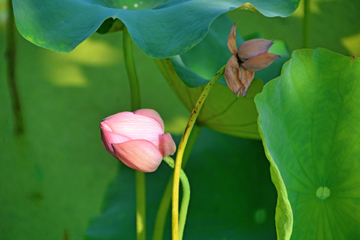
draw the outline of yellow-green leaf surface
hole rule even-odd
[[[254,79],[250,87],[246,98],[241,97],[239,98],[227,87],[218,83],[214,85],[208,97],[205,102],[197,119],[198,124],[206,126],[220,132],[235,136],[249,138],[259,139],[257,123],[257,113],[254,101],[254,96],[262,90],[263,85],[262,81],[258,79]],[[193,88],[186,86],[177,75],[169,59],[164,59],[160,60],[155,60],[171,88],[180,99],[188,110],[192,111],[199,97],[206,85]]]
[[[263,92],[254,98],[259,112],[259,127],[271,166],[272,178],[278,191],[279,196],[276,215],[278,235],[285,239],[284,235],[292,232],[291,240],[304,239],[332,239],[337,240],[360,239],[360,123],[360,59],[353,57],[348,57],[323,49],[314,50],[299,50],[294,52],[290,61],[285,64],[281,76],[265,85]],[[293,227],[291,228],[291,216],[285,217],[282,213],[293,211]],[[288,224],[286,229],[279,229],[284,223]],[[291,210],[287,204],[286,194],[291,205]]]

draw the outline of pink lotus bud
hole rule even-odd
[[[115,114],[103,120],[100,125],[101,131],[101,139],[106,150],[119,160],[129,167],[142,172],[152,172],[156,170],[160,164],[163,158],[174,153],[176,149],[175,143],[169,133],[164,134],[164,124],[159,114],[155,111],[151,109],[142,109],[132,112],[123,112]]]

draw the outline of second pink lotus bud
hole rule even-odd
[[[163,121],[158,113],[151,109],[141,109],[133,112],[121,112],[104,119],[100,124],[101,132],[101,139],[106,150],[119,160],[129,167],[142,172],[152,172],[156,170],[160,164],[163,158],[174,153],[176,149],[175,143],[169,133],[164,134],[164,125]]]

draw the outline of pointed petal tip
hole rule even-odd
[[[241,95],[245,98],[247,96],[248,88],[242,88],[241,91]]]
[[[242,68],[243,67],[249,71],[253,72],[258,71],[267,67],[275,61],[276,59],[281,57],[281,56],[271,53],[264,53],[259,55],[258,55],[249,59],[242,64]]]
[[[234,55],[238,54],[237,53],[236,40],[236,24],[234,23],[231,28],[230,33],[227,40],[227,43],[229,51]]]
[[[238,90],[234,91],[233,90],[234,96],[235,94],[238,98],[240,93],[240,87]]]
[[[163,157],[169,156],[174,154],[176,150],[176,145],[170,133],[167,133],[162,135],[162,141],[163,153]]]
[[[112,133],[112,130],[105,121],[107,120],[105,118],[100,124],[100,129],[102,130],[111,131]]]
[[[251,58],[259,55],[265,53],[267,53],[270,48],[273,44],[273,40],[269,40],[258,38],[257,39],[253,39],[246,41],[239,46],[238,51],[238,56],[242,62],[243,62]]]

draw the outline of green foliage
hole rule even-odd
[[[250,1],[254,5],[245,4],[249,1],[242,0],[210,1],[205,0],[177,1],[134,1],[78,0],[48,1],[30,0],[26,1],[14,0],[13,4],[17,27],[22,35],[28,40],[36,45],[60,52],[69,52],[82,42],[98,29],[107,18],[120,19],[127,27],[132,38],[142,51],[149,56],[156,58],[163,58],[180,54],[190,49],[199,43],[205,36],[212,21],[221,15],[236,8],[241,7],[260,12],[269,17],[279,16],[286,17],[296,10],[300,0],[274,0],[269,5],[267,0]],[[108,27],[104,27],[103,32],[107,31]]]
[[[360,113],[359,109],[360,101],[360,59],[340,55],[324,49],[300,50],[293,52],[291,60],[284,65],[283,72],[281,76],[265,85],[263,92],[254,98],[259,111],[259,126],[268,157],[273,168],[280,171],[271,173],[281,199],[285,198],[287,193],[294,217],[293,233],[291,239],[360,239],[360,223],[360,178],[358,173],[360,164],[360,145],[359,141],[360,129]],[[287,201],[278,201],[278,208],[290,211]],[[276,219],[278,228],[286,222],[292,222],[289,215],[288,219]],[[292,232],[290,223],[284,231]],[[284,213],[278,210],[277,214]]]
[[[154,58],[171,58],[155,60],[170,87],[166,84],[152,61],[135,47],[135,61],[140,81],[142,107],[156,109],[164,119],[166,132],[182,134],[188,116],[204,86],[219,68],[225,64],[231,55],[225,43],[232,23],[226,13],[237,23],[239,33],[247,40],[258,37],[276,40],[270,51],[283,56],[269,67],[257,72],[246,98],[237,98],[226,86],[224,79],[214,86],[198,118],[198,124],[219,132],[204,129],[192,153],[186,171],[190,180],[192,195],[184,239],[344,239],[359,239],[360,206],[359,161],[360,151],[359,140],[359,59],[346,57],[323,49],[295,51],[279,77],[281,67],[290,56],[287,46],[292,50],[302,48],[302,7],[288,19],[269,17],[290,15],[299,5],[299,0],[251,0],[252,5],[242,0],[211,1],[203,0],[144,0],[138,3],[131,0],[67,0],[61,1],[13,0],[17,26],[23,36],[36,45],[60,52],[74,52],[63,55],[32,46],[19,37],[17,41],[16,72],[24,112],[25,136],[14,137],[10,98],[5,79],[5,60],[0,65],[0,104],[2,111],[0,119],[0,189],[2,196],[0,207],[0,239],[82,239],[89,217],[97,215],[86,232],[87,239],[135,239],[135,188],[133,171],[122,166],[116,176],[117,161],[102,148],[98,126],[101,119],[114,113],[129,110],[129,92],[121,48],[121,33],[89,36],[95,32],[103,34],[119,31],[126,25],[134,41],[143,52]],[[313,0],[309,2],[308,42],[312,48],[320,46],[348,55],[360,56],[358,18],[359,1],[347,0]],[[155,217],[161,196],[172,171],[165,165],[161,165],[156,173],[147,174],[147,239],[151,239]],[[8,8],[4,0],[0,0],[0,39],[4,41],[4,9]],[[245,138],[262,139],[269,162],[265,159],[261,142],[226,136],[220,133]],[[170,222],[168,218],[164,239],[170,239]],[[104,192],[106,197],[103,207],[104,212],[99,213]],[[5,45],[0,45],[0,52],[6,53]],[[238,46],[244,40],[237,34]],[[106,192],[105,187],[109,181],[113,181]],[[173,91],[185,107],[175,98]]]
[[[191,111],[203,89],[205,85],[223,65],[227,63],[231,55],[227,45],[227,38],[229,34],[232,23],[228,16],[224,15],[218,18],[213,22],[207,35],[202,42],[190,50],[178,56],[170,58],[171,62],[167,60],[156,60],[166,79],[173,90],[189,111]],[[217,131],[235,136],[242,137],[259,139],[256,120],[258,116],[255,105],[253,100],[254,96],[262,90],[263,84],[260,79],[255,79],[251,85],[247,98],[235,96],[227,86],[223,76],[218,82],[224,85],[215,84],[214,88],[206,101],[198,119],[199,125],[204,125]],[[274,64],[254,74],[259,77],[265,82],[280,75],[280,71],[283,64],[289,57],[288,49],[282,41],[276,41],[269,51],[283,56],[274,62]],[[241,35],[237,34],[238,47],[243,41]]]
[[[191,196],[189,212],[184,234],[184,239],[251,239],[255,240],[260,239],[276,240],[274,212],[276,200],[276,192],[270,180],[269,165],[265,157],[260,141],[243,139],[227,136],[207,129],[203,129],[194,148],[189,162],[185,170],[191,185]],[[111,184],[107,192],[102,214],[91,222],[86,234],[86,240],[92,240],[135,239],[135,196],[134,171],[122,165],[117,177]],[[148,233],[147,239],[151,239],[155,216],[161,197],[171,173],[171,170],[164,162],[156,172],[147,175],[147,215]],[[168,220],[164,239],[170,239],[170,222]]]

